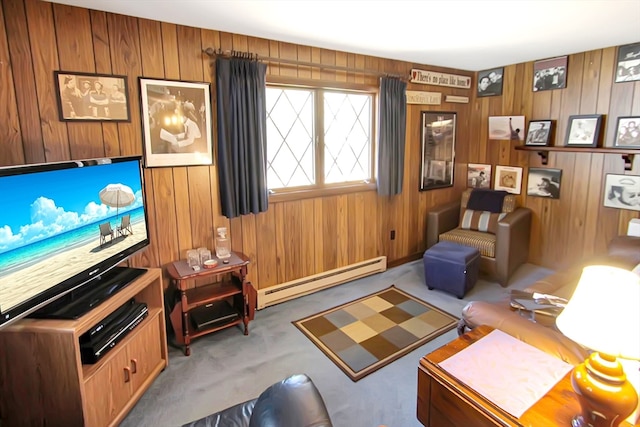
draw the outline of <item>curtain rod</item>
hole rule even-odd
[[[229,51],[223,51],[220,49],[214,49],[210,47],[202,50],[202,51],[212,58],[219,56],[228,57],[234,57],[252,60],[277,63],[295,66],[304,66],[322,69],[327,69],[331,70],[365,74],[380,77],[387,77],[396,78],[404,81],[408,81],[408,78],[388,73],[384,73],[373,69],[361,69],[335,65],[326,65],[303,61],[270,57],[260,57],[256,54],[247,52]]]

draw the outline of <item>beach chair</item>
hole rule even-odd
[[[128,234],[133,234],[132,227],[130,221],[130,215],[129,214],[125,215],[121,218],[121,223],[117,228],[117,234],[122,236],[126,236],[128,232]]]
[[[107,237],[109,237],[109,242],[113,241],[114,235],[114,231],[113,231],[109,222],[106,222],[99,225],[100,233],[100,247],[107,243]]]

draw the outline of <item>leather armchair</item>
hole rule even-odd
[[[471,239],[466,238],[462,244],[474,245],[478,242],[481,255],[480,266],[480,271],[498,282],[501,286],[506,287],[513,272],[528,259],[529,250],[531,219],[531,209],[515,206],[515,196],[509,194],[506,198],[512,198],[508,204],[505,198],[504,206],[511,204],[513,209],[502,210],[507,214],[498,224],[495,236],[480,231],[465,231],[467,236],[472,235]],[[471,190],[466,190],[462,195],[461,200],[436,206],[427,213],[427,249],[441,240],[449,240],[460,243],[455,236],[460,228],[460,218],[465,209],[470,196]],[[481,250],[481,245],[493,245],[493,256],[489,256]],[[444,233],[450,233],[454,229],[452,238]]]
[[[309,377],[303,374],[291,376],[267,388],[258,398],[244,402],[184,425],[183,427],[218,427],[222,426],[245,427],[332,427],[332,423],[321,395]]]

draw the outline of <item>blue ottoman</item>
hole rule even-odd
[[[429,290],[436,289],[443,290],[456,296],[460,299],[474,286],[477,280],[480,258],[480,253],[476,248],[447,241],[441,241],[425,251],[423,258],[426,284]]]

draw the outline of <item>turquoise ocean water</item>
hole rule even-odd
[[[110,220],[113,230],[120,224],[120,219],[124,214],[119,212],[118,218],[114,215],[86,225],[28,245],[5,252],[0,254],[0,277],[5,276],[19,268],[31,265],[39,260],[94,241],[99,247],[99,224]],[[141,222],[145,220],[143,207],[140,207],[124,213],[131,215],[130,222],[134,224]]]

